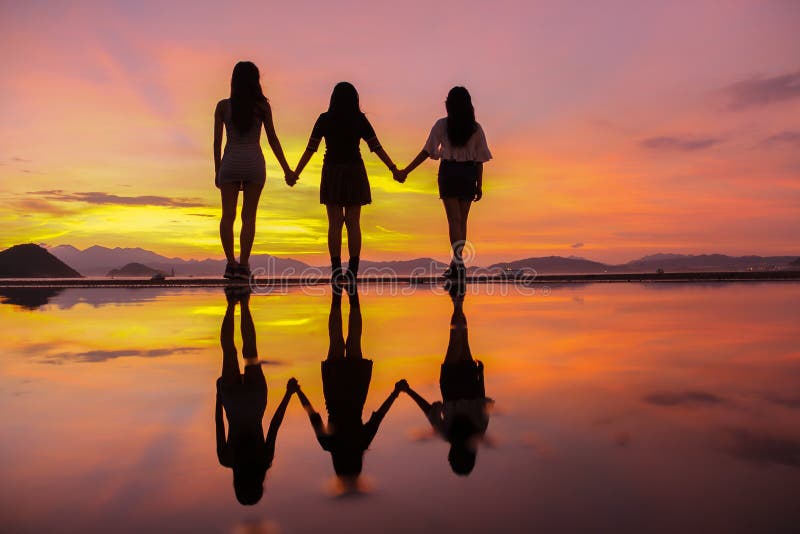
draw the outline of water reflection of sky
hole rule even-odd
[[[219,464],[215,450],[215,383],[221,368],[220,327],[227,305],[222,290],[65,290],[52,295],[3,295],[0,353],[0,480],[0,515],[9,529],[65,531],[163,529],[302,531],[323,526],[337,530],[480,530],[789,531],[800,518],[795,502],[800,486],[800,309],[800,284],[592,285],[555,287],[548,296],[493,295],[490,286],[466,295],[463,306],[472,355],[484,364],[486,394],[496,402],[471,475],[456,476],[448,463],[448,443],[437,437],[414,401],[402,392],[386,415],[364,456],[361,497],[341,498],[330,455],[321,448],[297,397],[292,397],[278,435],[273,465],[267,472],[263,498],[253,507],[241,507],[234,495],[231,472]],[[439,371],[448,347],[453,303],[445,293],[421,289],[411,296],[377,295],[366,286],[360,294],[363,356],[374,361],[363,413],[365,422],[402,378],[427,401],[441,400]],[[329,351],[330,293],[306,295],[294,288],[287,294],[253,296],[250,302],[258,352],[268,387],[265,430],[291,376],[296,378],[315,409],[326,419],[320,363]],[[241,350],[240,309],[236,310],[234,343]],[[345,296],[342,311],[345,336],[350,304]]]

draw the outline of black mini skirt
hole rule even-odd
[[[448,160],[442,160],[439,167],[438,178],[439,194],[440,198],[459,198],[465,200],[470,200],[474,199],[476,193],[479,169],[479,163],[472,161],[467,161],[463,162]]]
[[[339,205],[343,206],[356,205],[365,205],[371,203],[371,191],[369,181],[363,161],[352,163],[333,163],[327,162],[323,164],[320,188],[320,203],[327,205]]]

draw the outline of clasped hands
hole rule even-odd
[[[408,168],[400,169],[396,167],[390,171],[392,171],[393,179],[399,183],[404,183],[410,171],[406,170]]]
[[[285,172],[285,181],[288,186],[293,187],[299,179],[299,174],[295,171],[291,169]]]
[[[408,169],[400,169],[395,167],[395,168],[391,170],[394,180],[400,183],[404,183],[409,173]],[[295,171],[290,169],[290,170],[285,172],[284,178],[287,185],[292,187],[296,184],[299,179],[299,174]]]

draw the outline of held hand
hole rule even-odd
[[[285,177],[286,184],[292,187],[295,185],[299,178],[298,174],[296,172],[290,170],[290,171],[286,172]]]
[[[399,380],[401,381],[396,382],[395,386],[394,391],[398,393],[402,391],[407,392],[409,392],[408,391],[410,387],[408,383],[405,379]]]
[[[287,383],[286,390],[288,394],[293,394],[298,392],[299,390],[299,384],[295,377],[293,377],[289,379]]]
[[[404,183],[407,177],[408,173],[405,169],[394,169],[392,172],[394,180],[400,183]]]

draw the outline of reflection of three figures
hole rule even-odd
[[[359,489],[364,456],[387,413],[401,392],[406,392],[422,410],[438,435],[450,443],[449,461],[455,473],[468,475],[474,467],[478,443],[485,432],[488,422],[487,408],[490,401],[485,397],[482,364],[472,359],[467,338],[466,319],[462,311],[463,291],[451,292],[454,306],[448,350],[441,368],[440,385],[443,400],[430,404],[403,380],[399,380],[383,402],[364,423],[362,415],[371,380],[373,361],[364,357],[361,346],[362,320],[359,296],[354,290],[347,295],[350,305],[347,334],[345,338],[342,320],[342,293],[334,290],[328,321],[329,347],[327,356],[321,365],[324,399],[328,417],[326,425],[295,380],[291,379],[271,421],[265,438],[261,423],[266,408],[267,386],[255,346],[255,330],[249,308],[249,297],[246,293],[235,295],[229,290],[227,308],[221,331],[223,354],[222,376],[218,379],[216,416],[218,457],[221,464],[232,469],[236,496],[242,504],[253,504],[261,498],[266,472],[272,464],[278,431],[291,395],[296,392],[307,413],[315,435],[322,449],[330,453],[335,473],[343,490],[350,493]],[[244,373],[240,372],[236,348],[233,341],[235,305],[241,305]],[[227,436],[222,415],[223,408],[228,420]]]

